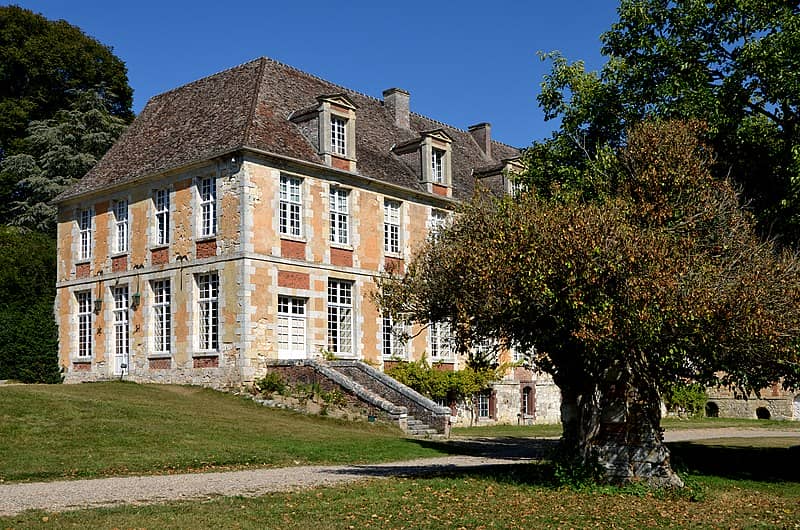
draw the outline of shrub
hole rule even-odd
[[[676,413],[680,415],[695,416],[701,415],[704,412],[706,403],[708,398],[704,387],[698,383],[676,383],[666,388],[662,396],[668,411]]]
[[[287,387],[286,382],[283,376],[278,372],[267,372],[263,377],[255,382],[255,385],[258,391],[265,394],[273,394],[271,393],[285,394]]]

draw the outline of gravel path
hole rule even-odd
[[[29,509],[41,509],[53,512],[125,504],[145,504],[179,500],[199,499],[220,495],[258,496],[266,493],[340,484],[370,478],[429,475],[458,470],[465,471],[493,466],[515,464],[542,457],[556,443],[555,439],[457,439],[450,442],[475,456],[449,456],[371,465],[327,466],[307,466],[212,473],[124,477],[83,480],[10,484],[0,484],[0,516],[13,515]],[[666,441],[679,441],[728,437],[797,437],[800,444],[800,432],[726,428],[666,432]]]

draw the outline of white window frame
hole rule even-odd
[[[429,338],[430,356],[432,361],[452,360],[454,356],[453,353],[452,335],[450,327],[447,322],[432,322],[429,326]]]
[[[402,246],[401,228],[401,214],[402,202],[384,198],[384,251],[388,254],[400,255]]]
[[[113,309],[113,319],[114,333],[113,331],[114,343],[115,366],[114,374],[127,373],[129,371],[130,336],[129,299],[129,289],[127,285],[112,287]],[[124,368],[120,365],[124,363],[127,366]]]
[[[431,180],[435,183],[444,185],[446,182],[445,162],[446,156],[446,151],[433,147],[431,149]]]
[[[78,323],[77,336],[78,344],[76,357],[79,359],[91,359],[93,352],[93,302],[91,290],[75,292],[77,307],[77,325]]]
[[[196,279],[198,298],[197,306],[198,312],[198,350],[204,352],[219,352],[219,276],[217,272],[208,272],[195,275]]]
[[[334,279],[328,279],[328,319],[327,323],[328,341],[328,349],[331,353],[341,356],[355,356],[353,317],[353,305],[354,283],[350,281]]]
[[[91,209],[88,208],[79,210],[77,215],[79,235],[79,260],[87,260],[92,258],[92,226],[93,214]]]
[[[441,230],[445,227],[448,221],[448,216],[447,212],[441,210],[435,209],[431,209],[431,211],[428,225],[429,231],[429,237],[434,238],[438,235]]]
[[[200,211],[199,222],[199,237],[212,237],[216,235],[218,230],[217,221],[217,190],[216,177],[199,177],[197,183]]]
[[[153,194],[154,216],[154,225],[155,233],[154,242],[156,246],[167,246],[170,242],[170,194],[167,188],[154,190]]]
[[[112,207],[114,218],[114,254],[120,254],[127,253],[129,249],[129,215],[128,202],[126,199],[114,200]]]
[[[482,419],[491,419],[491,409],[490,405],[491,393],[487,391],[483,391],[475,395],[476,414],[477,418]]]
[[[521,400],[522,404],[521,409],[523,416],[528,416],[532,415],[532,410],[529,410],[530,400],[533,390],[531,386],[527,386],[522,389],[521,394]]]
[[[307,358],[307,299],[282,295],[278,295],[278,315],[277,338],[279,358]]]
[[[349,230],[349,190],[337,187],[332,187],[329,194],[330,212],[330,242],[338,244],[349,245],[350,241]]]
[[[303,179],[295,176],[281,174],[280,180],[279,223],[279,234],[300,238],[303,236],[303,207],[302,203],[303,199]]]
[[[172,328],[171,299],[172,301],[171,280],[167,278],[163,279],[156,279],[151,281],[151,288],[153,296],[152,303],[152,308],[153,352],[157,354],[170,354],[172,342],[171,338]]]
[[[407,336],[408,335],[406,326],[395,323],[393,318],[389,315],[384,315],[381,320],[382,354],[385,359],[405,359],[408,357]]]
[[[331,152],[336,155],[345,157],[347,154],[347,119],[337,115],[331,115],[330,119],[331,129]]]

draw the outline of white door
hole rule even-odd
[[[127,286],[113,287],[114,306],[113,310],[114,318],[114,359],[113,372],[115,376],[121,376],[127,374],[129,370],[129,321],[128,290]]]

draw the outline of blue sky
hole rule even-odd
[[[447,2],[401,1],[301,1],[297,2],[178,0],[101,1],[97,0],[20,0],[11,2],[40,13],[51,19],[65,19],[112,48],[128,67],[129,81],[134,90],[134,110],[138,113],[150,97],[196,79],[261,56],[268,56],[361,93],[379,97],[384,89],[397,86],[411,92],[411,110],[460,128],[484,121],[491,122],[493,138],[520,147],[547,136],[555,125],[545,122],[535,100],[542,78],[550,67],[536,58],[537,51],[561,50],[569,59],[583,59],[592,70],[602,65],[599,37],[616,19],[616,1],[605,0],[517,1],[495,0]]]

